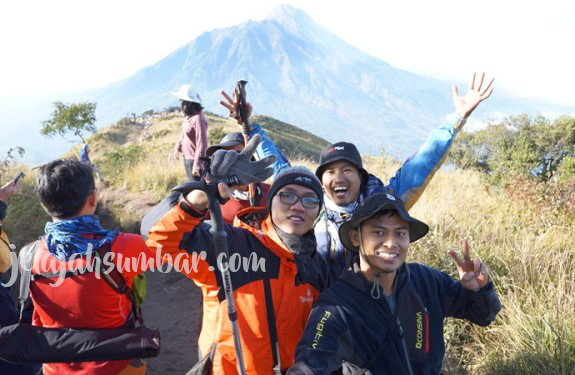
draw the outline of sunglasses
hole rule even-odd
[[[303,207],[310,209],[313,209],[318,207],[321,201],[317,198],[312,196],[305,196],[301,197],[295,194],[290,192],[279,192],[278,195],[281,202],[287,205],[293,205],[300,201],[301,201]]]

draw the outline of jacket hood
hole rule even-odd
[[[360,269],[359,263],[355,262],[349,270],[343,273],[340,279],[371,298],[371,291],[373,287],[373,282],[370,282],[363,274]],[[395,282],[395,293],[400,293],[408,283],[410,278],[410,273],[409,268],[405,262],[397,271]]]

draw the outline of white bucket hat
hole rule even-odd
[[[192,89],[190,84],[182,84],[177,92],[171,94],[182,100],[193,102],[200,104],[201,104],[201,99],[198,93],[193,89]]]

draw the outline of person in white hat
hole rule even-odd
[[[184,165],[187,177],[191,181],[198,181],[204,169],[204,165],[200,158],[205,157],[206,149],[208,144],[207,135],[207,122],[204,114],[200,96],[189,84],[183,84],[173,95],[180,99],[182,112],[185,117],[182,124],[180,137],[176,143],[174,153],[174,157],[179,160],[181,152],[184,156]]]

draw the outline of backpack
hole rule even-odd
[[[21,252],[21,269],[20,294],[19,298],[21,307],[19,323],[0,329],[0,359],[18,363],[46,363],[104,361],[156,357],[160,350],[160,334],[158,329],[145,326],[138,304],[131,288],[127,286],[123,277],[115,267],[110,267],[106,270],[100,261],[100,271],[109,286],[119,293],[123,293],[132,302],[133,319],[129,319],[124,327],[114,328],[75,329],[71,328],[52,328],[33,326],[22,321],[24,302],[28,299],[32,275],[31,270],[36,249],[40,240],[24,247]],[[110,250],[108,246],[98,249],[99,256]],[[34,275],[36,279],[43,276]],[[46,274],[42,277],[51,277]]]
[[[88,156],[89,146],[86,144],[85,144],[80,148],[79,153],[80,161],[83,163],[87,163],[90,161]]]

